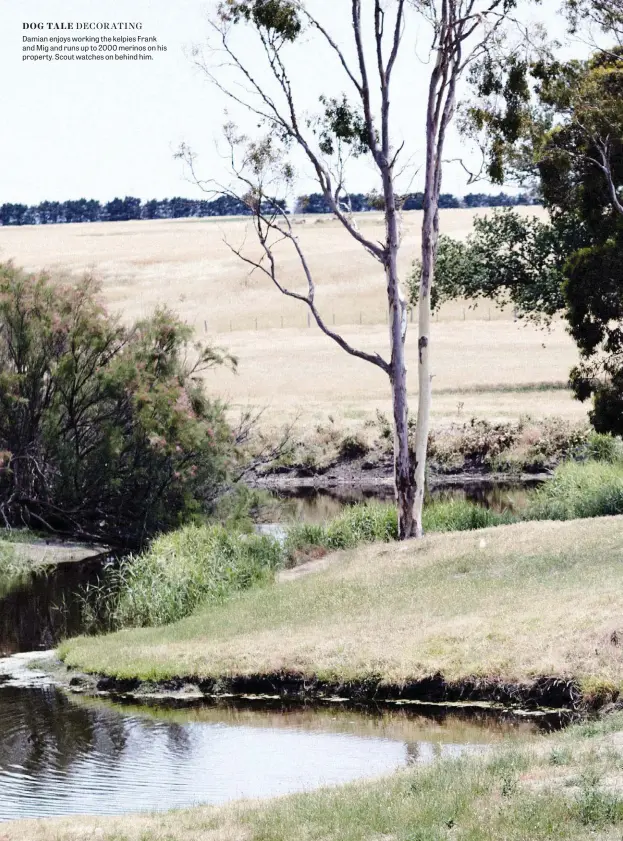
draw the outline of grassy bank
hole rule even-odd
[[[502,682],[529,682],[542,675],[578,680],[586,694],[602,697],[617,693],[623,681],[623,660],[618,643],[623,609],[622,517],[578,521],[522,523],[477,531],[431,535],[418,542],[374,544],[336,554],[323,572],[267,587],[258,587],[237,594],[225,604],[201,607],[191,616],[170,626],[122,631],[110,636],[72,639],[61,647],[62,656],[71,667],[121,677],[164,679],[182,675],[203,678],[294,672],[302,676],[337,681],[379,680],[397,685],[440,673],[448,682],[484,677]]]
[[[53,820],[4,823],[1,837],[7,841],[69,841],[78,838],[97,838],[101,841],[224,841],[291,841],[297,839],[332,841],[451,841],[550,841],[583,841],[588,837],[602,841],[621,837],[623,806],[621,769],[623,765],[623,716],[616,714],[599,723],[575,726],[555,736],[537,738],[520,747],[509,744],[486,757],[439,761],[428,767],[404,771],[387,778],[259,802],[239,802],[220,808],[200,807],[157,815],[140,815],[111,818],[76,817]]]

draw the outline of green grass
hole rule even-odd
[[[43,533],[35,532],[31,530],[23,528],[13,528],[11,529],[0,529],[0,542],[13,544],[20,543],[31,543],[35,541],[40,540],[46,536]]]
[[[524,514],[525,519],[539,519],[562,520],[623,514],[623,466],[620,462],[590,461],[582,464],[568,462],[560,466],[555,472],[553,478],[536,491]]]
[[[619,713],[590,727],[574,726],[560,734],[529,739],[524,745],[508,744],[486,756],[441,760],[427,766],[409,769],[381,779],[261,801],[236,802],[220,807],[199,807],[160,814],[132,815],[111,818],[75,817],[51,820],[10,822],[3,825],[3,837],[10,841],[71,841],[77,838],[96,837],[102,841],[243,841],[381,841],[585,841],[613,841],[621,838],[623,827],[623,802],[621,787],[623,717]],[[564,763],[551,762],[552,755],[565,756]]]
[[[310,524],[304,523],[289,527],[285,545],[286,558],[290,565],[319,547],[327,551],[333,551],[352,548],[360,544],[378,542],[386,543],[397,540],[398,531],[396,506],[387,503],[369,502],[349,506],[337,517],[325,524]],[[497,512],[466,500],[444,500],[432,502],[425,507],[423,518],[424,533],[472,530],[510,523],[516,520],[510,512]]]

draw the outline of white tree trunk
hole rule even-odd
[[[415,535],[415,525],[413,516],[415,492],[413,464],[409,444],[407,374],[405,355],[405,342],[407,326],[407,304],[399,284],[397,258],[400,242],[398,215],[391,177],[388,171],[385,177],[386,215],[387,241],[388,245],[386,266],[391,356],[389,376],[391,384],[394,428],[394,473],[398,520],[399,539],[407,539]]]
[[[418,303],[418,408],[415,449],[415,464],[414,527],[416,537],[421,537],[423,533],[422,519],[425,489],[427,450],[430,426],[430,414],[432,398],[432,375],[430,345],[431,309],[430,293],[433,281],[435,256],[438,237],[438,204],[433,197],[426,195],[422,233],[422,270]]]

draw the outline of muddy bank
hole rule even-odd
[[[394,707],[414,708],[426,715],[456,708],[467,715],[472,714],[478,717],[523,716],[542,720],[543,726],[564,723],[600,709],[619,707],[611,701],[607,705],[583,698],[579,685],[574,681],[551,677],[539,678],[530,683],[512,683],[486,678],[450,683],[440,674],[398,685],[387,684],[377,679],[357,681],[327,681],[288,672],[218,678],[178,677],[156,682],[83,673],[66,667],[53,651],[20,653],[0,660],[0,686],[27,689],[54,687],[79,695],[178,706],[207,703],[232,705],[238,707],[291,709],[326,706],[339,708],[378,709]]]
[[[329,705],[349,708],[405,706],[441,708],[457,706],[464,710],[489,711],[492,715],[509,714],[568,720],[606,706],[603,700],[584,698],[577,682],[554,677],[541,677],[530,683],[510,683],[491,678],[476,678],[454,683],[438,674],[401,685],[388,684],[376,679],[342,682],[325,680],[289,673],[262,674],[211,679],[179,677],[157,682],[71,672],[59,664],[55,676],[57,683],[72,692],[116,698],[181,703],[205,702],[262,705]]]

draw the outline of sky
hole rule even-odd
[[[84,197],[106,201],[116,196],[134,195],[144,200],[179,195],[201,199],[201,190],[192,182],[174,153],[181,142],[187,143],[197,155],[198,175],[224,182],[229,178],[222,137],[222,124],[232,119],[250,134],[257,131],[256,122],[218,90],[192,60],[192,46],[200,45],[212,66],[219,64],[219,55],[210,49],[209,15],[215,10],[215,0],[0,0],[0,103],[4,126],[0,134],[0,202],[38,203],[43,200],[63,200]],[[168,49],[150,61],[31,62],[22,60],[22,35],[66,35],[75,33],[24,31],[23,22],[142,21],[143,31],[118,34],[155,36]],[[428,32],[423,26],[408,30],[397,67],[392,102],[395,144],[405,141],[403,189],[420,189],[424,144],[424,113],[429,67],[425,62]],[[310,41],[292,48],[290,55],[295,89],[304,110],[313,111],[322,91],[338,96],[349,89],[337,63]],[[345,44],[349,36],[347,0],[311,0],[316,11]],[[483,182],[469,188],[462,167],[456,163],[446,166],[442,190],[460,195],[472,191],[500,191]],[[355,163],[347,186],[353,192],[365,192],[379,185],[370,162]],[[530,12],[525,19],[542,20],[551,36],[562,38],[565,26],[550,0],[538,12]],[[241,34],[237,46],[263,81],[266,77],[260,54],[245,34]],[[453,132],[448,140],[446,158],[464,157],[476,163],[463,139]],[[297,164],[297,194],[315,190],[312,177],[302,160]],[[216,72],[226,79],[228,70],[220,68]]]

